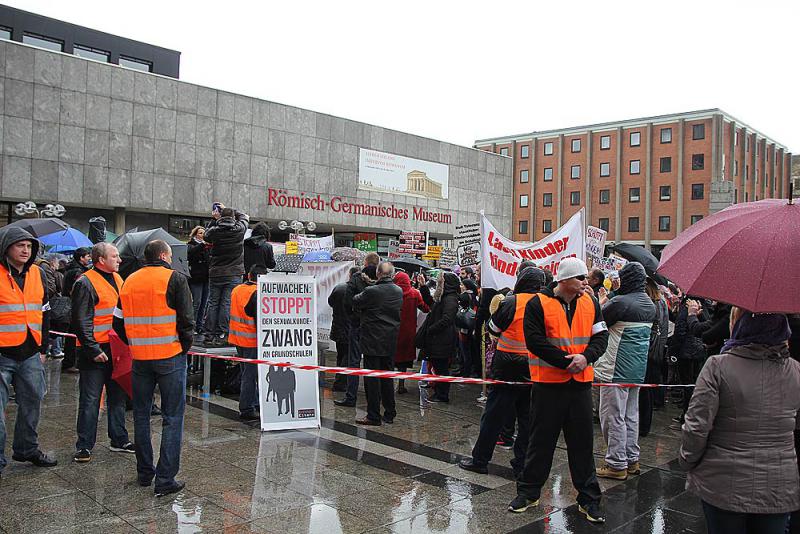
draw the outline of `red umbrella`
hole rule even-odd
[[[681,287],[685,293],[730,303],[756,313],[800,313],[800,207],[784,199],[767,199],[761,201],[733,205],[696,223],[679,235],[664,249],[658,271]]]
[[[126,392],[131,399],[132,395],[132,357],[128,345],[124,343],[120,337],[112,330],[109,334],[113,363],[112,372],[112,379],[116,381]]]

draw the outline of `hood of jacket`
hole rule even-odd
[[[260,235],[250,235],[252,236],[244,240],[244,247],[256,249],[261,248],[264,243],[267,243],[267,239],[266,236]]]
[[[410,278],[407,273],[403,272],[398,272],[394,278],[394,283],[402,289],[404,294],[408,292],[412,289]]]
[[[540,291],[545,284],[545,276],[544,271],[536,267],[527,267],[519,272],[517,280],[514,287],[514,294],[529,293],[536,293]]]
[[[755,344],[737,346],[729,348],[726,353],[739,357],[754,360],[777,360],[784,359],[789,357],[789,349],[787,343],[777,344],[778,345]]]
[[[646,278],[647,276],[644,268],[639,262],[629,262],[619,271],[620,279],[620,288],[615,292],[619,295],[628,294],[638,292],[645,292]]]
[[[5,226],[0,231],[0,250],[2,250],[2,261],[8,268],[8,262],[6,254],[9,247],[13,244],[21,241],[28,240],[32,242],[32,247],[31,256],[24,266],[23,272],[27,271],[37,258],[40,245],[39,241],[34,236],[24,229],[14,226]]]

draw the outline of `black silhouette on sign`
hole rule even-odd
[[[296,390],[296,379],[294,371],[289,368],[281,368],[270,365],[267,375],[268,388],[266,396],[267,402],[277,402],[277,415],[287,414],[291,413],[292,418],[296,417],[294,394]],[[269,398],[272,393],[272,399]]]

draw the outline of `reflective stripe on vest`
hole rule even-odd
[[[562,302],[556,298],[538,294],[544,314],[545,334],[548,341],[555,346],[570,354],[582,354],[587,347],[591,337],[595,314],[594,302],[589,296],[583,295],[578,298],[571,326],[569,323]],[[551,365],[531,354],[529,366],[532,381],[546,383],[562,383],[573,379],[579,382],[591,382],[593,378],[593,369],[590,363],[581,373],[571,374],[566,370]]]
[[[173,270],[159,266],[148,266],[140,269],[127,278],[120,292],[125,329],[133,359],[142,360],[154,360],[170,358],[181,353],[182,349],[177,333],[176,316],[175,310],[167,306],[166,293]]]
[[[252,348],[257,347],[257,339],[256,322],[254,318],[249,318],[245,312],[245,308],[254,292],[258,289],[256,284],[241,284],[233,289],[231,296],[231,302],[229,330],[229,335],[228,339],[231,344],[241,347]]]
[[[95,306],[94,315],[93,335],[96,342],[105,344],[110,342],[109,333],[112,328],[113,318],[113,312],[116,306],[119,296],[119,289],[123,284],[122,278],[116,273],[112,273],[116,287],[112,286],[103,276],[94,269],[84,272],[84,274],[98,296],[98,301]],[[76,345],[81,346],[80,340],[76,340]]]
[[[0,347],[15,347],[25,343],[29,330],[38,346],[42,343],[42,322],[43,318],[42,303],[44,296],[44,287],[42,283],[41,273],[37,265],[30,265],[25,275],[24,289],[21,289],[5,265],[0,264]]]
[[[514,295],[516,303],[515,313],[511,323],[507,329],[502,332],[497,343],[497,349],[507,353],[524,354],[528,355],[523,328],[523,323],[526,306],[535,294],[525,293]]]

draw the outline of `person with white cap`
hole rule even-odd
[[[592,523],[603,523],[605,519],[600,508],[601,490],[596,474],[593,449],[592,399],[593,363],[607,350],[608,334],[599,303],[587,293],[587,267],[583,261],[574,257],[562,259],[555,274],[556,287],[544,289],[528,301],[525,311],[523,326],[526,347],[530,354],[530,374],[533,385],[531,408],[531,431],[524,467],[517,480],[517,496],[508,506],[509,511],[519,513],[539,504],[541,490],[549,475],[558,438],[563,430],[566,443],[571,477],[577,492],[578,510]]]

